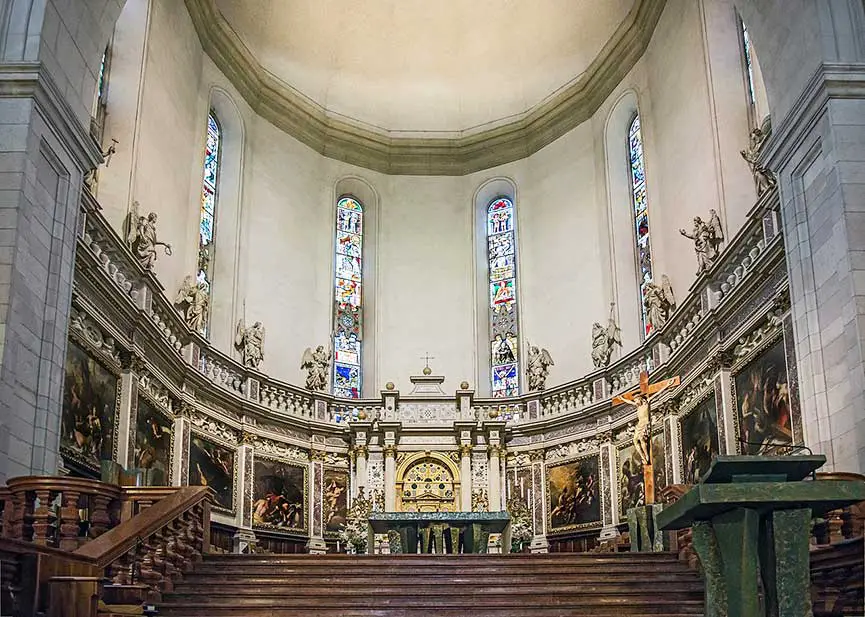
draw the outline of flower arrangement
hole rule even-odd
[[[348,511],[345,524],[339,533],[339,538],[351,553],[366,553],[368,540],[368,518],[372,508],[372,502],[364,495],[364,487],[359,487],[357,495]]]
[[[524,544],[531,542],[533,535],[533,526],[532,515],[526,502],[516,494],[507,502],[507,510],[511,518],[511,552],[520,552]]]

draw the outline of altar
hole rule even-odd
[[[490,534],[502,534],[501,544],[503,553],[510,552],[510,517],[507,512],[375,512],[370,515],[368,521],[369,539],[367,545],[369,554],[374,553],[374,534],[399,534],[399,548],[401,553],[447,553],[451,554],[466,553],[486,553]]]

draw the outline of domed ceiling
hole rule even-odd
[[[602,49],[632,8],[633,0],[216,0],[217,8],[264,68],[327,110],[389,131],[410,132],[424,131],[447,132],[469,130],[526,112],[582,73]]]
[[[644,52],[667,0],[189,0],[185,2],[204,48],[256,112],[323,155],[391,174],[459,175],[524,158],[588,119]]]

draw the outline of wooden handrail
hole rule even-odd
[[[208,508],[213,499],[214,491],[209,487],[185,487],[177,490],[174,494],[159,501],[136,516],[126,521],[75,551],[73,555],[91,559],[100,567],[105,567],[121,556],[135,547],[139,539],[145,539],[155,533],[185,512],[198,505],[204,503]],[[205,528],[209,527],[209,521]]]

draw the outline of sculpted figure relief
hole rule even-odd
[[[209,298],[206,292],[206,285],[203,283],[197,283],[193,275],[187,275],[175,299],[175,304],[181,312],[188,327],[196,331],[201,331],[206,320],[206,312],[208,308]]]
[[[592,328],[592,359],[596,368],[602,368],[609,365],[612,353],[615,345],[621,345],[620,329],[614,319],[613,313],[614,303],[611,303],[611,309],[606,328],[596,321]]]
[[[247,328],[244,324],[244,320],[239,320],[236,327],[235,346],[241,353],[242,357],[242,362],[244,365],[257,370],[263,359],[263,347],[265,330],[261,323],[257,321],[251,326]]]
[[[314,352],[309,346],[305,351],[302,358],[301,369],[306,369],[308,372],[306,382],[306,388],[315,391],[325,391],[327,387],[330,360],[332,355],[330,349],[325,350],[324,346],[318,345]]]
[[[676,302],[670,281],[667,275],[662,275],[660,284],[653,282],[649,283],[645,288],[644,303],[647,310],[648,321],[653,331],[662,328],[676,308]]]
[[[698,275],[711,268],[718,256],[720,246],[724,240],[723,232],[719,217],[713,208],[710,212],[710,218],[708,224],[698,216],[694,218],[694,226],[692,232],[688,233],[685,229],[680,229],[680,234],[689,239],[693,240],[698,263]]]
[[[759,128],[756,128],[751,131],[749,139],[749,144],[747,148],[739,152],[748,165],[751,170],[755,183],[758,197],[762,195],[767,191],[775,186],[777,182],[773,173],[759,162],[759,155],[769,135],[765,133]]]
[[[555,365],[548,351],[544,348],[540,349],[536,346],[529,345],[527,371],[530,391],[541,391],[545,389],[545,383],[549,373],[549,367]]]
[[[172,250],[170,244],[158,240],[156,231],[157,219],[157,213],[151,212],[146,218],[140,214],[140,205],[138,201],[134,201],[129,216],[128,232],[127,240],[141,267],[149,271],[153,271],[157,257],[156,246],[163,246],[166,255],[172,255]]]

